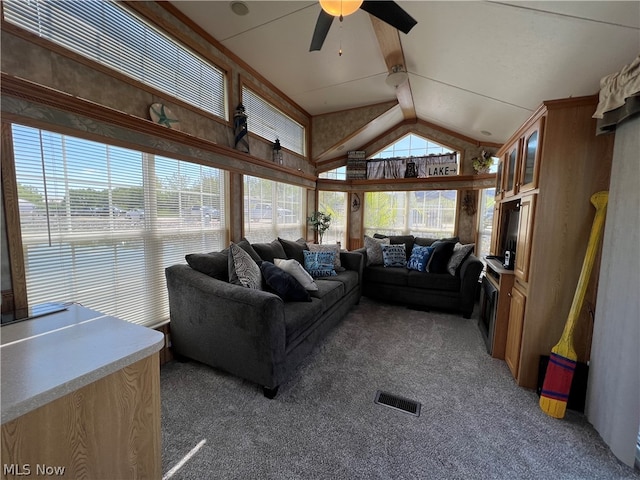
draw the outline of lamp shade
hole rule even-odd
[[[347,16],[352,14],[358,10],[362,4],[362,0],[320,0],[320,4],[323,10],[327,13],[333,16]]]

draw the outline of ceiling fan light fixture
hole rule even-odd
[[[388,75],[385,81],[388,86],[395,88],[402,84],[408,80],[408,73],[404,69],[402,65],[396,65],[392,67],[392,71]]]
[[[359,9],[363,2],[362,0],[318,0],[323,10],[330,15],[337,17],[341,17],[351,15]]]
[[[245,2],[241,1],[233,1],[231,2],[230,3],[230,7],[233,12],[237,15],[242,16],[247,15],[249,12],[249,8]]]

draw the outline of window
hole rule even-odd
[[[28,298],[30,305],[53,301],[74,301],[99,311],[139,324],[154,325],[169,318],[164,272],[166,267],[175,263],[183,263],[185,254],[222,249],[226,242],[226,232],[223,173],[216,169],[18,125],[12,125]]]
[[[244,176],[244,220],[245,236],[251,243],[262,242],[270,242],[277,237],[294,240],[304,236],[304,229],[306,224],[304,194],[304,188],[250,176]]]
[[[3,4],[5,20],[102,64],[119,71],[139,81],[222,118],[227,119],[225,76],[223,71],[213,66],[177,42],[151,26],[116,2],[103,0],[71,1],[5,0]]]
[[[271,142],[279,139],[282,147],[304,156],[305,150],[305,130],[303,126],[267,102],[245,86],[242,87],[242,98],[247,116],[247,125],[248,131],[257,135]]]
[[[340,180],[346,180],[346,166],[342,166],[335,169],[330,170],[319,174],[319,178],[327,179]]]
[[[329,229],[323,234],[323,243],[328,244],[340,242],[346,249],[347,245],[347,193],[343,192],[323,191],[318,191],[318,210],[325,213],[331,214],[331,223]]]
[[[491,238],[492,234],[494,210],[495,208],[495,188],[486,189],[480,190],[479,212],[478,223],[478,245],[476,251],[476,255],[480,258],[490,254]]]
[[[364,234],[371,236],[375,233],[391,235],[402,235],[411,234],[417,236],[436,238],[450,237],[454,234],[455,228],[457,197],[457,190],[445,190],[443,191],[372,192],[365,193],[364,216]]]
[[[452,149],[433,142],[414,134],[409,134],[372,156],[369,158],[376,159],[417,156],[439,155],[441,154],[450,153]]]

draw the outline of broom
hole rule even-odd
[[[608,200],[608,192],[602,191],[592,195],[591,202],[596,209],[595,215],[581,272],[568,317],[560,340],[552,349],[540,397],[539,404],[542,410],[551,417],[558,418],[564,418],[574,372],[577,361],[577,355],[573,346],[573,334],[575,330],[586,292],[603,228]]]

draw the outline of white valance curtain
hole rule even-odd
[[[428,166],[432,165],[456,163],[458,153],[452,152],[446,154],[417,157],[388,158],[384,159],[375,159],[367,161],[367,179],[391,179],[404,178],[407,171],[407,165],[411,162],[415,163],[415,168],[418,178],[423,178],[428,177]]]
[[[606,76],[601,79],[600,85],[599,102],[593,117],[597,119],[598,134],[605,133],[616,129],[617,124],[634,115],[640,112],[640,54],[635,60],[620,71]]]

